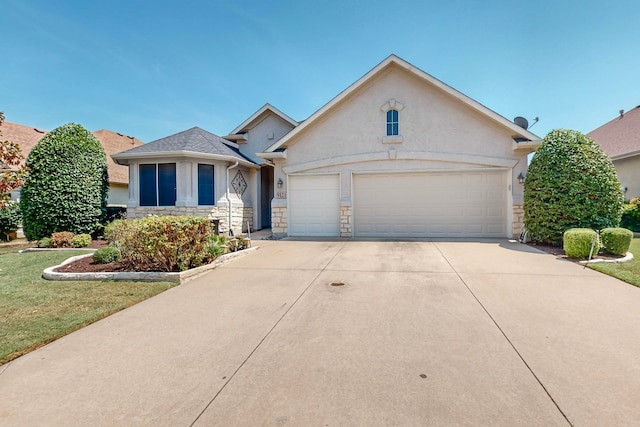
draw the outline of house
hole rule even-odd
[[[103,129],[98,131],[92,132],[101,143],[105,151],[107,159],[109,180],[109,192],[107,205],[111,207],[125,207],[128,199],[128,170],[126,166],[117,165],[110,156],[132,147],[143,145],[143,142],[133,137]],[[47,131],[15,123],[5,121],[2,125],[1,129],[3,139],[17,143],[20,147],[25,159],[38,142],[49,132]],[[19,198],[20,190],[11,193],[11,198],[16,201]]]
[[[622,109],[619,116],[589,133],[588,134],[605,152],[612,160],[624,191],[626,200],[640,196],[640,105],[625,113]]]
[[[271,227],[275,235],[301,236],[380,237],[511,237],[520,233],[523,219],[523,178],[527,168],[527,155],[538,147],[540,138],[398,57],[391,55],[300,124],[268,103],[222,139],[197,127],[113,156],[116,162],[130,166],[128,217],[157,213],[206,215],[219,221],[221,231],[253,228]],[[199,200],[205,192],[206,204]]]

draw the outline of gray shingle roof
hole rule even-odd
[[[129,155],[134,154],[144,154],[166,152],[178,152],[185,151],[226,156],[244,161],[254,162],[244,156],[232,145],[233,143],[207,131],[198,127],[193,128],[156,140],[120,153]]]

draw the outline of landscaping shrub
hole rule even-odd
[[[93,259],[94,263],[99,264],[108,264],[113,262],[120,261],[122,256],[120,252],[117,248],[110,246],[104,247],[96,250],[93,255]]]
[[[38,241],[37,246],[39,248],[48,248],[52,247],[51,240],[51,238],[49,237],[44,237]]]
[[[117,220],[105,227],[105,237],[114,246],[119,249],[122,255],[122,262],[134,269],[140,271],[181,271],[202,265],[208,257],[207,248],[208,238],[211,234],[210,221],[206,218],[190,216],[150,216],[145,218],[133,220]]]
[[[626,228],[635,232],[640,232],[640,205],[638,202],[638,198],[632,198],[629,204],[624,205],[624,209],[620,226]]]
[[[228,248],[226,242],[226,237],[222,235],[211,234],[207,240],[207,246],[206,248],[209,260],[213,260],[226,252]]]
[[[599,240],[595,231],[591,229],[581,228],[575,228],[565,231],[563,237],[563,247],[567,256],[573,258],[588,258],[595,238],[595,243],[592,254],[594,255],[598,253],[599,249]]]
[[[78,234],[73,237],[71,242],[71,246],[75,248],[80,248],[87,247],[91,244],[92,240],[92,236],[89,234]]]
[[[616,172],[610,159],[593,140],[579,132],[570,130],[561,129],[551,131],[545,137],[530,163],[524,186],[524,222],[531,240],[546,243],[559,243],[565,231],[573,227],[583,227],[597,229],[618,226],[622,215],[623,193]]]
[[[38,239],[60,231],[70,231],[76,233],[92,233],[104,218],[108,188],[107,163],[104,149],[98,140],[89,132],[78,124],[68,124],[57,128],[40,140],[27,157],[26,164],[31,170],[22,189],[20,205],[23,217],[23,226],[26,237],[30,240]]]
[[[57,232],[52,234],[50,242],[52,247],[59,248],[67,248],[72,247],[72,243],[75,236],[72,232],[65,231],[63,232]]]
[[[18,230],[21,221],[21,217],[18,202],[11,202],[6,203],[4,207],[0,207],[0,240],[9,240],[9,234],[14,232]]]
[[[600,231],[600,238],[602,243],[603,251],[610,254],[617,255],[625,255],[629,249],[633,236],[633,232],[624,228],[607,228]]]

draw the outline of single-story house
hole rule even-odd
[[[271,227],[275,235],[303,236],[380,237],[508,237],[520,235],[523,218],[523,182],[527,167],[527,155],[538,147],[540,138],[398,57],[391,55],[300,124],[268,103],[222,139],[197,127],[112,156],[117,163],[130,165],[128,218],[154,213],[188,213],[219,219],[221,231],[253,228]]]
[[[626,112],[621,110],[619,116],[594,130],[588,134],[605,152],[612,160],[624,191],[626,200],[640,196],[640,105]]]
[[[128,171],[126,166],[118,165],[112,160],[111,155],[122,151],[132,147],[143,145],[143,142],[134,137],[128,136],[105,129],[91,132],[101,143],[105,151],[107,159],[109,180],[109,191],[107,203],[109,207],[125,207],[128,199]],[[20,147],[25,159],[38,142],[49,132],[24,125],[5,121],[0,128],[3,139],[17,143]],[[18,200],[20,193],[20,189],[11,193],[11,199]]]

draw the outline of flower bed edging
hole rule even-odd
[[[211,263],[196,268],[181,272],[108,272],[86,273],[66,273],[53,271],[57,268],[85,257],[92,256],[92,254],[88,254],[71,257],[58,265],[50,267],[44,270],[42,276],[45,280],[60,281],[127,281],[158,282],[162,281],[171,282],[182,284],[189,280],[199,276],[233,259],[246,255],[258,249],[258,247],[253,247],[244,250],[223,255],[219,257]]]
[[[627,252],[625,256],[621,258],[615,259],[608,259],[610,260],[603,259],[599,259],[585,260],[579,261],[580,264],[584,264],[605,263],[621,263],[633,260],[634,258],[633,253],[629,252]]]

